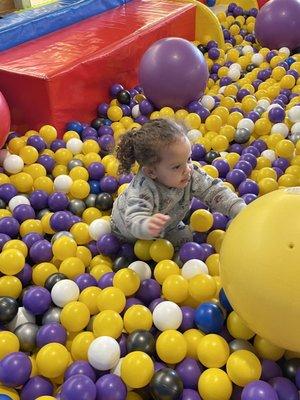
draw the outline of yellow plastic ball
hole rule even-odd
[[[121,335],[123,328],[123,322],[122,318],[116,311],[110,310],[106,310],[99,313],[95,318],[93,322],[93,332],[96,337],[104,336],[108,336],[117,339]]]
[[[113,272],[109,265],[103,264],[99,265],[97,265],[91,268],[90,273],[96,280],[98,280],[105,274],[111,272]]]
[[[254,339],[254,346],[260,358],[268,359],[270,360],[277,361],[282,358],[285,352],[286,351],[282,348],[277,346],[270,342],[266,339],[263,338],[258,335],[256,335]]]
[[[159,335],[156,342],[156,351],[159,358],[163,361],[169,364],[176,364],[182,361],[186,357],[187,349],[187,345],[185,340],[183,334],[175,330],[166,330]]]
[[[284,139],[277,143],[276,148],[275,146],[275,151],[278,157],[290,158],[293,156],[295,148],[294,144],[290,140]]]
[[[227,327],[229,332],[234,338],[248,340],[252,338],[255,334],[252,330],[248,328],[235,311],[232,311],[229,315],[227,319]]]
[[[278,183],[279,187],[294,187],[298,186],[298,178],[291,174],[284,174],[278,179]]]
[[[148,385],[154,373],[154,364],[152,360],[149,355],[141,351],[133,351],[125,356],[121,364],[121,377],[125,384],[134,389],[140,388],[144,387]]]
[[[98,314],[99,311],[97,303],[98,297],[101,293],[102,292],[100,288],[95,286],[89,286],[91,287],[87,287],[81,291],[78,301],[83,303],[87,306],[90,313],[92,315]]]
[[[220,129],[222,125],[222,119],[220,116],[216,115],[212,115],[208,116],[205,122],[205,126],[208,131],[212,131],[219,132]]]
[[[207,173],[210,177],[214,178],[218,178],[219,174],[218,169],[212,165],[207,164],[209,165],[204,165],[204,166],[200,168]]]
[[[162,293],[165,299],[179,304],[180,303],[187,299],[189,293],[188,290],[188,281],[180,275],[169,275],[164,281],[162,287]]]
[[[205,367],[210,368],[219,368],[223,367],[226,363],[230,354],[229,346],[226,341],[222,336],[214,334],[208,334],[201,338],[198,345],[197,350],[198,359]]]
[[[60,316],[60,320],[61,324],[65,327],[67,331],[72,332],[79,332],[84,329],[87,325],[89,321],[90,317],[90,313],[88,307],[83,303],[79,301],[71,301],[63,307]]]
[[[137,240],[135,243],[134,248],[134,252],[138,259],[142,260],[143,261],[148,261],[152,259],[152,258],[150,254],[150,248],[153,242],[154,241],[148,240]]]
[[[160,117],[163,118],[172,118],[175,114],[174,110],[170,107],[163,107],[159,112]]]
[[[266,178],[261,179],[258,183],[259,189],[259,195],[264,195],[268,193],[278,189],[278,184],[276,180],[275,179],[266,177]]]
[[[200,376],[198,383],[198,390],[203,400],[230,400],[232,392],[232,385],[231,381],[228,376],[223,370],[216,368],[209,368],[203,372]]]
[[[154,276],[157,281],[161,286],[165,280],[168,276],[175,275],[180,275],[180,269],[179,267],[174,261],[170,260],[163,260],[158,263],[155,267],[154,272]]]
[[[190,219],[190,225],[192,229],[193,230],[199,232],[206,232],[212,227],[213,223],[213,216],[209,211],[202,209],[193,212]]]
[[[11,175],[10,178],[11,183],[15,186],[18,191],[22,193],[27,193],[31,191],[33,186],[33,178],[28,173],[24,172],[21,172],[14,175]]]
[[[0,255],[0,272],[1,272],[6,275],[14,275],[18,273],[24,268],[25,262],[25,258],[21,251],[14,249],[8,249],[3,251],[2,251]]]
[[[65,275],[70,279],[74,279],[77,275],[81,275],[85,272],[85,268],[84,264],[79,258],[75,257],[69,257],[62,261],[59,268],[59,272]]]
[[[54,264],[46,262],[38,264],[33,268],[32,273],[32,278],[33,282],[35,285],[44,286],[45,282],[49,276],[58,272],[58,270]]]
[[[126,296],[131,296],[135,293],[136,293],[139,288],[140,284],[140,279],[137,273],[134,271],[128,268],[124,268],[116,272],[113,278],[113,286],[120,289],[124,294]]]
[[[94,334],[91,332],[84,331],[77,334],[76,335],[74,339],[72,341],[70,350],[72,357],[74,361],[79,360],[88,360],[88,356],[87,355],[89,346],[95,338]]]
[[[82,179],[78,179],[73,182],[70,188],[70,193],[74,198],[78,199],[82,199],[86,198],[89,194],[90,192],[90,188],[89,183]]]
[[[12,332],[3,330],[4,331],[0,331],[0,360],[10,353],[19,351],[20,345],[18,337],[13,333]],[[0,392],[1,394],[1,390],[0,388]]]
[[[142,305],[134,305],[130,307],[129,307],[127,311],[125,312],[124,317],[124,327],[127,332],[130,333],[136,330],[142,329],[146,330],[150,330],[152,326],[152,315],[149,309],[146,307]]]
[[[17,277],[13,276],[3,276],[1,277],[0,278],[0,296],[8,296],[17,299],[20,295],[22,291],[22,284],[20,280]]]
[[[50,220],[53,214],[54,213],[50,212],[46,214],[41,218],[41,220],[42,228],[45,233],[49,234],[53,234],[56,232],[51,228],[50,224]],[[28,221],[23,221],[26,222]]]
[[[49,343],[41,348],[38,352],[36,357],[36,361],[39,373],[40,374],[47,378],[56,378],[63,374],[68,366],[71,360],[70,354],[67,350],[62,344],[56,343]]]
[[[123,112],[121,108],[118,106],[112,106],[108,108],[107,114],[108,118],[112,121],[120,121],[123,116]]]
[[[284,89],[291,89],[295,86],[296,82],[296,80],[294,76],[290,75],[286,75],[281,79],[280,84],[281,88]]]
[[[125,306],[126,302],[126,298],[122,290],[116,287],[108,287],[104,289],[103,289],[97,298],[97,306],[99,311],[110,310],[116,311],[117,313],[121,313],[123,310]]]
[[[87,139],[83,144],[82,151],[82,153],[86,155],[86,154],[91,153],[99,153],[100,149],[100,147],[96,140],[91,139]]]
[[[28,254],[28,250],[26,245],[25,244],[25,243],[20,240],[14,239],[16,240],[10,240],[4,244],[2,250],[11,249],[15,249],[21,252],[24,256],[26,258]]]
[[[217,136],[211,140],[212,148],[214,150],[218,152],[221,152],[227,150],[229,145],[229,142],[227,137],[223,135],[219,135]]]
[[[39,133],[48,145],[49,144],[57,138],[57,131],[53,126],[49,125],[45,125],[40,128]]]
[[[199,274],[190,279],[188,283],[188,290],[191,297],[199,303],[210,299],[213,298],[216,292],[216,283],[214,279],[210,276],[206,274]]]
[[[206,260],[205,262],[209,272],[210,277],[211,276],[219,276],[220,272],[220,267],[219,254],[217,253],[210,255]]]
[[[52,249],[54,257],[62,261],[69,257],[76,257],[77,245],[75,241],[75,240],[66,236],[65,236],[58,238],[53,244]]]
[[[77,222],[79,223],[76,223],[71,227],[70,232],[73,235],[74,239],[78,245],[84,245],[88,243],[91,239],[89,233],[89,227],[86,223],[82,222]]]
[[[167,240],[163,239],[158,239],[152,242],[149,250],[151,258],[155,261],[158,262],[164,260],[172,259],[172,258],[174,254],[174,248],[172,244],[172,243]]]
[[[184,332],[183,335],[187,344],[187,357],[191,357],[192,358],[198,360],[198,355],[197,351],[200,340],[206,335],[199,330],[197,329],[189,329]]]
[[[41,220],[29,219],[21,223],[20,228],[20,234],[22,237],[30,233],[35,232],[41,234],[45,233],[44,232],[43,226]],[[25,256],[24,252],[23,253]]]
[[[235,152],[231,153],[230,153],[225,156],[226,159],[231,168],[235,168],[234,167],[238,161],[240,157],[241,156],[237,153],[233,153]]]
[[[87,247],[83,246],[78,246],[76,252],[76,257],[81,260],[86,268],[89,267],[90,263],[92,259],[92,255],[90,251]]]
[[[25,166],[23,170],[27,173],[32,177],[34,181],[38,178],[43,177],[45,177],[47,173],[45,167],[42,165],[37,163],[33,163],[33,164]]]
[[[54,157],[57,163],[57,164],[64,165],[68,165],[68,163],[72,160],[73,156],[72,152],[69,150],[65,148],[60,148],[55,152]]]
[[[191,129],[199,129],[199,128],[201,124],[201,120],[198,114],[194,113],[190,113],[185,117],[184,121],[188,128]]]
[[[24,164],[28,165],[32,164],[36,162],[39,156],[39,154],[35,147],[31,146],[24,146],[24,147],[20,149],[19,156],[23,159],[24,163]]]
[[[184,120],[188,115],[188,111],[183,109],[180,109],[176,111],[175,114],[175,118],[179,120]]]
[[[227,124],[233,126],[235,128],[236,128],[239,121],[244,118],[242,113],[235,111],[229,115],[227,122]]]
[[[81,179],[81,180],[88,181],[89,177],[89,175],[87,169],[81,166],[77,166],[73,168],[72,168],[69,174],[73,181]]]
[[[228,359],[226,366],[227,373],[233,383],[237,384],[239,386],[244,387],[251,382],[259,379],[261,375],[262,369],[260,362],[256,355],[251,352],[247,350],[238,350],[231,354]]]

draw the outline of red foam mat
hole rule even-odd
[[[75,119],[88,122],[96,115],[96,106],[102,101],[108,100],[108,90],[111,83],[119,82],[131,87],[137,83],[137,71],[140,60],[145,50],[154,42],[164,37],[175,36],[193,40],[195,29],[195,7],[191,4],[183,1],[161,0],[133,0],[128,4],[28,43],[6,51],[0,54],[0,89],[6,98],[11,110],[13,128],[22,132],[29,129],[38,129],[44,124],[53,124],[61,133],[67,121]]]

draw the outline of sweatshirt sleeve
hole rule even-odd
[[[127,202],[127,206],[125,212],[125,225],[128,230],[132,235],[138,239],[149,240],[154,238],[149,234],[148,229],[148,223],[149,219],[153,214],[154,204],[154,200],[153,195],[149,189],[144,188],[140,191],[133,190],[128,197]]]
[[[203,202],[210,208],[214,211],[220,212],[226,215],[231,218],[234,218],[240,211],[246,207],[246,205],[243,199],[239,197],[223,184],[222,180],[218,179],[215,179],[211,177],[197,166],[195,164],[192,176],[191,189],[191,193],[192,197],[196,197]]]

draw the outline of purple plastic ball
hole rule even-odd
[[[192,154],[191,156],[194,161],[198,161],[202,159],[203,159],[206,154],[206,150],[204,146],[200,144],[194,144],[192,147]]]
[[[80,374],[89,377],[94,383],[96,380],[96,374],[93,368],[89,363],[89,362],[82,360],[78,360],[76,361],[75,361],[69,366],[65,372],[64,376],[65,380],[69,379],[72,376]]]
[[[42,137],[38,135],[33,135],[29,137],[27,141],[27,145],[34,147],[39,152],[44,151],[46,147],[46,144]]]
[[[179,375],[183,383],[184,387],[184,388],[191,389],[197,389],[199,377],[203,371],[203,368],[195,359],[191,358],[185,358],[184,360],[177,365],[175,370]]]
[[[28,381],[23,387],[21,391],[21,399],[24,400],[30,400],[35,399],[41,396],[52,396],[54,388],[52,382],[51,384],[50,380],[44,377],[40,376],[33,376],[33,377],[28,380]]]
[[[257,195],[250,193],[243,195],[242,197],[246,204],[250,204],[252,201],[256,200],[257,196]]]
[[[207,243],[202,243],[201,246],[202,250],[203,249],[205,255],[204,258],[203,262],[204,260],[205,262],[207,258],[214,253],[214,249],[213,246]],[[228,219],[226,217],[226,219],[228,223]],[[227,227],[227,222],[226,225]]]
[[[66,342],[67,338],[67,334],[66,330],[62,325],[58,323],[53,322],[44,325],[40,327],[37,333],[36,340],[37,347],[41,348],[42,347],[49,343],[53,343],[54,342],[59,343],[64,345]]]
[[[249,154],[249,153],[255,156],[255,157],[259,157],[260,156],[260,152],[256,147],[252,146],[248,146],[248,147],[244,149],[242,153],[243,155],[245,154]],[[247,159],[246,161],[248,161]]]
[[[17,190],[16,189],[12,184],[8,183],[0,185],[0,199],[7,203],[14,197],[18,194]]]
[[[203,250],[199,244],[194,242],[187,242],[181,246],[179,253],[179,256],[182,262],[184,263],[189,260],[192,259],[198,259],[203,261],[205,257],[205,254]]]
[[[98,287],[102,289],[113,286],[113,282],[114,272],[110,272],[105,274],[98,280]]]
[[[17,387],[25,384],[29,380],[32,368],[32,365],[29,357],[21,352],[13,352],[4,357],[0,362],[0,380],[5,386],[12,387]]]
[[[125,183],[130,183],[132,180],[134,176],[131,172],[130,174],[122,174],[119,178],[119,184],[121,185]]]
[[[272,166],[275,167],[280,168],[283,172],[287,169],[290,164],[288,160],[286,158],[280,157],[273,161]]]
[[[57,192],[53,192],[55,193],[50,194],[48,198],[48,206],[50,210],[54,212],[59,211],[61,211],[66,210],[69,204],[69,200],[65,193]]]
[[[113,84],[110,88],[110,93],[112,97],[116,97],[117,94],[122,90],[124,90],[124,88],[120,83],[117,83]]]
[[[195,197],[193,197],[190,204],[190,211],[193,212],[199,209],[208,209],[208,208],[202,201]]]
[[[36,162],[42,165],[43,165],[46,170],[46,172],[50,174],[52,171],[55,165],[55,161],[54,158],[48,155],[44,154],[45,155],[41,155]]]
[[[181,396],[180,400],[201,400],[200,395],[199,397],[198,391],[191,389],[184,389]]]
[[[145,305],[149,305],[153,300],[161,296],[161,287],[158,282],[154,279],[146,279],[141,282],[139,290],[136,293],[136,297],[142,301]]]
[[[14,208],[13,213],[13,217],[20,223],[21,223],[28,219],[35,219],[36,216],[35,213],[34,209],[29,205],[25,204],[21,204]]]
[[[217,169],[219,173],[219,177],[221,178],[225,178],[227,174],[230,170],[230,167],[227,161],[223,159],[215,159],[214,161],[213,159],[212,165]]]
[[[213,217],[213,226],[212,228],[213,230],[218,229],[225,230],[228,222],[228,217],[227,217],[223,214],[218,212],[214,212],[212,213]]]
[[[241,183],[238,187],[238,191],[240,196],[242,196],[249,193],[253,194],[258,195],[259,191],[259,187],[257,183],[254,181],[250,179],[247,179]]]
[[[98,379],[96,383],[97,395],[97,400],[126,400],[127,391],[126,387],[120,377],[114,374],[106,374]]]
[[[164,299],[162,298],[156,298],[158,299],[154,299],[148,306],[149,310],[153,313],[154,310],[157,305],[164,301]]]
[[[35,263],[48,262],[52,260],[53,256],[51,244],[46,240],[44,239],[34,243],[31,247],[29,252],[31,260]]]
[[[64,382],[61,389],[60,396],[61,400],[70,400],[68,399],[77,400],[96,400],[97,395],[96,391],[96,387],[93,381],[87,376],[81,374],[77,374],[72,376]]]
[[[276,392],[272,387],[272,386],[267,383],[263,381],[257,380],[259,381],[254,381],[245,386],[242,392],[241,400],[279,400]]]
[[[21,282],[23,287],[27,286],[31,281],[32,279],[32,268],[29,264],[25,263],[24,267],[16,276]]]
[[[254,141],[250,144],[255,147],[261,152],[265,151],[267,148],[267,144],[262,140],[258,139]]]
[[[36,315],[40,315],[44,313],[50,308],[51,302],[51,296],[48,290],[43,287],[37,286],[33,286],[26,290],[26,291],[23,297],[23,305],[31,314]]]
[[[242,170],[248,177],[251,174],[252,170],[253,169],[251,164],[247,161],[243,160],[241,160],[237,162],[234,168],[237,169]]]
[[[235,187],[237,188],[247,177],[244,171],[243,171],[239,169],[233,169],[233,170],[229,172],[226,176],[226,181],[230,183]]]
[[[271,379],[268,383],[274,388],[277,394],[279,400],[299,400],[299,394],[297,389],[294,383],[288,379],[284,377],[276,377]]]
[[[19,233],[19,224],[17,220],[15,218],[11,217],[4,217],[0,219],[0,232],[9,236],[13,239],[17,238],[17,237]]]
[[[280,107],[274,107],[270,109],[268,113],[269,120],[273,123],[280,123],[284,121],[285,117],[285,111]]]
[[[104,176],[100,181],[100,187],[103,192],[110,193],[110,194],[115,193],[118,188],[118,183],[117,179],[111,176]]]
[[[181,308],[182,314],[182,322],[179,328],[180,331],[184,332],[187,330],[194,328],[194,322],[195,310],[191,307],[186,306],[182,306]]]
[[[6,242],[10,241],[11,239],[11,237],[4,233],[0,233],[0,251],[1,251]]]
[[[129,297],[131,298],[127,298],[126,301],[125,308],[124,306],[123,313],[124,313],[131,307],[134,305],[144,305],[142,301],[139,299],[135,297]]]
[[[98,112],[99,117],[103,117],[105,118],[107,117],[107,113],[109,106],[107,103],[102,103],[98,106],[97,110],[97,114]]]
[[[88,167],[88,170],[90,179],[95,180],[99,180],[104,177],[105,173],[105,168],[103,164],[98,162],[93,162],[95,163],[91,163]]]
[[[114,138],[113,136],[109,134],[106,134],[99,137],[98,142],[101,148],[101,150],[106,151],[112,151],[112,150],[114,147],[115,143]]]
[[[112,234],[103,234],[97,242],[97,247],[99,252],[105,255],[109,256],[117,254],[120,249],[120,242],[116,236]]]
[[[74,281],[78,286],[80,290],[81,291],[88,287],[95,286],[97,286],[97,281],[93,276],[88,273],[84,273],[75,277]]]
[[[239,160],[244,160],[248,162],[252,165],[253,168],[255,168],[257,164],[257,160],[256,156],[250,153],[244,153],[244,151],[242,156],[241,156]]]
[[[120,349],[120,357],[124,357],[127,353],[127,339],[128,335],[124,333],[122,333],[118,340],[117,339]]]
[[[28,248],[31,248],[32,245],[37,242],[43,239],[43,236],[41,234],[34,232],[30,233],[28,233],[28,234],[22,237],[22,241],[25,243]]]
[[[36,211],[47,208],[48,204],[48,195],[45,191],[41,190],[36,190],[31,193],[29,197],[29,202],[30,200],[31,205]]]
[[[120,257],[124,257],[129,260],[134,260],[135,258],[134,247],[132,243],[122,243],[119,250],[118,255]]]

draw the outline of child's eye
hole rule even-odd
[[[180,167],[180,165],[176,165],[178,166],[174,166],[173,169],[179,169]]]

